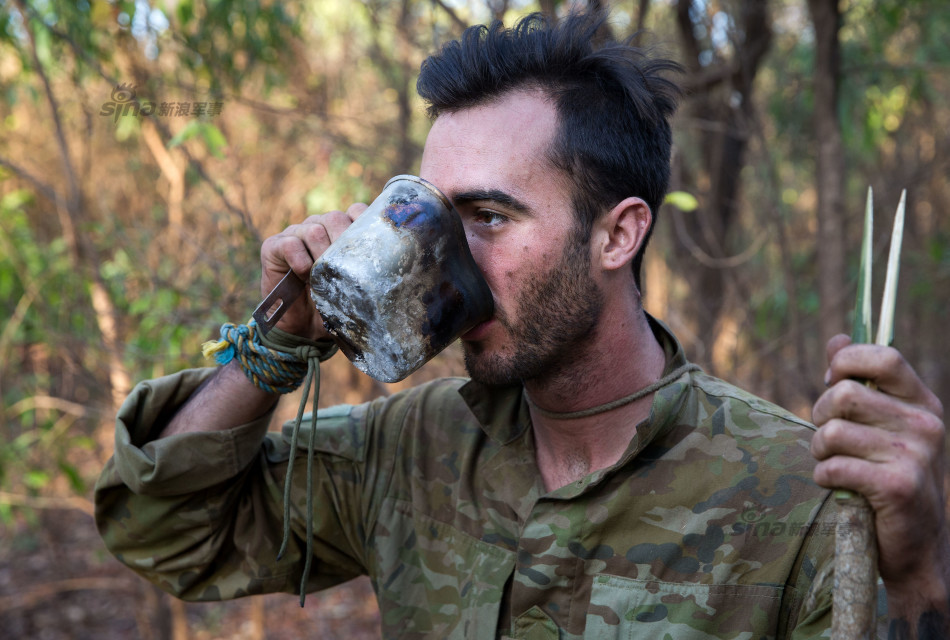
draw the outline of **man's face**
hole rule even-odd
[[[462,337],[467,369],[474,380],[490,384],[504,384],[555,376],[571,365],[576,347],[587,340],[596,325],[602,304],[602,293],[591,275],[589,246],[579,244],[567,179],[547,161],[547,152],[556,130],[555,108],[538,92],[514,92],[486,105],[438,116],[429,134],[422,159],[421,177],[438,186],[452,201],[461,216],[471,250],[495,297],[495,315]]]

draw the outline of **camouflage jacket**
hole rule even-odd
[[[384,638],[675,638],[815,638],[829,635],[833,514],[827,492],[813,483],[809,442],[815,428],[783,410],[702,372],[690,371],[655,393],[651,413],[616,464],[549,493],[544,490],[536,464],[529,414],[520,388],[489,388],[463,379],[444,379],[359,406],[342,406],[320,411],[315,422],[317,445],[314,484],[314,562],[307,589],[316,590],[368,573],[378,596]],[[185,599],[212,600],[299,589],[305,545],[305,455],[296,457],[291,550],[278,562],[275,557],[282,535],[282,494],[290,436],[267,432],[267,417],[225,432],[180,435],[151,442],[153,426],[191,394],[209,371],[192,370],[138,385],[118,414],[115,451],[96,487],[96,519],[106,545],[123,563],[164,589]],[[660,323],[653,325],[667,353],[667,373],[687,362],[680,345]]]

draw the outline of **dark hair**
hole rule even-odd
[[[572,180],[572,204],[577,216],[581,240],[589,241],[594,221],[627,196],[640,196],[650,207],[653,223],[668,188],[672,137],[668,118],[674,113],[680,92],[676,84],[659,74],[682,69],[673,61],[652,57],[627,42],[606,41],[598,47],[598,31],[608,18],[604,12],[573,13],[557,22],[537,13],[524,17],[510,30],[499,21],[466,29],[460,40],[449,42],[422,63],[416,91],[428,104],[429,117],[486,103],[510,91],[525,88],[539,88],[554,99],[559,125],[548,159]],[[638,290],[643,251],[654,225],[632,264]]]

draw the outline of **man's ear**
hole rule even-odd
[[[602,217],[595,225],[595,232],[601,241],[598,243],[599,257],[601,267],[606,270],[616,270],[628,265],[640,249],[652,224],[651,210],[645,201],[637,197],[628,197],[619,203]]]

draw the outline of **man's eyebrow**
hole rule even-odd
[[[496,189],[474,189],[454,194],[453,193],[452,200],[455,205],[460,205],[469,203],[474,201],[489,202],[493,202],[502,206],[520,213],[531,214],[531,209],[527,204],[519,200],[507,192]]]

